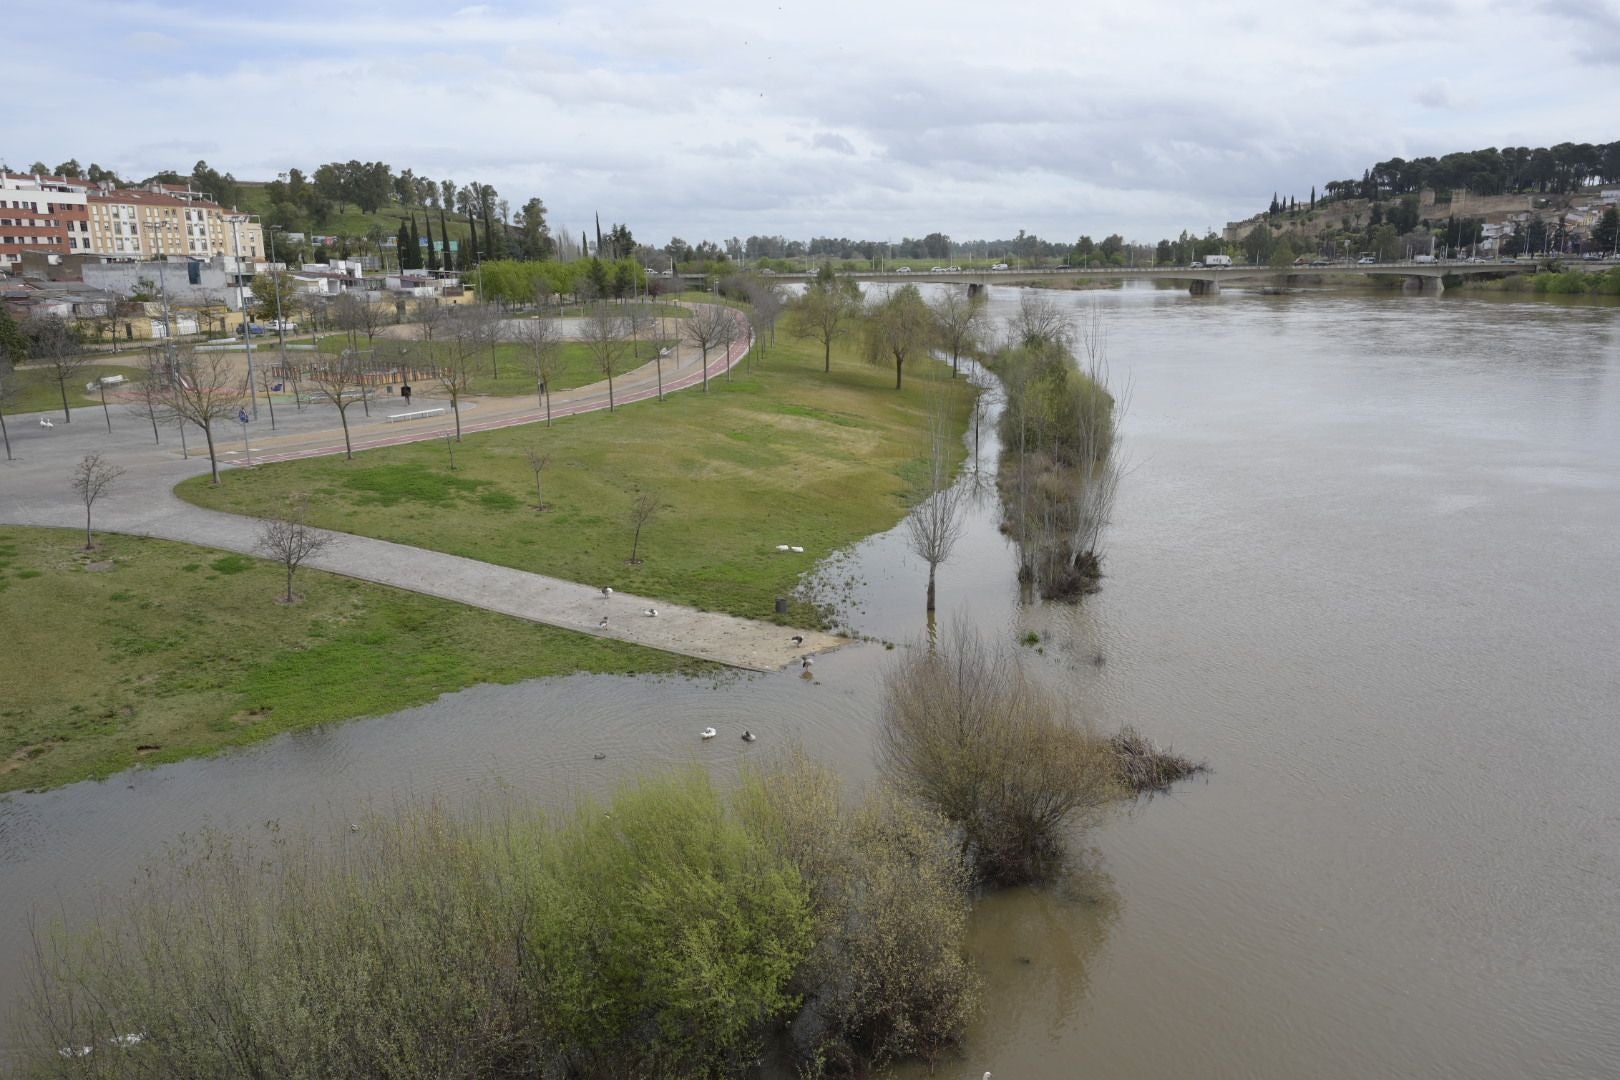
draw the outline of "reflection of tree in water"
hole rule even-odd
[[[985,981],[982,1014],[970,1028],[967,1043],[979,1056],[999,1044],[1039,1034],[1054,1037],[1071,1023],[1088,990],[1090,963],[1098,956],[1123,903],[1111,878],[1099,870],[1079,868],[1053,886],[1007,890],[983,897],[975,906],[969,933],[969,951]]]

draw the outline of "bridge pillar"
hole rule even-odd
[[[981,282],[968,282],[968,291],[970,298],[978,296],[985,292],[987,287],[985,283]]]
[[[1193,279],[1189,285],[1189,291],[1192,296],[1215,296],[1220,295],[1220,284],[1218,280],[1210,279]]]
[[[1409,275],[1403,281],[1403,291],[1439,295],[1444,292],[1444,284],[1442,278],[1437,275]]]

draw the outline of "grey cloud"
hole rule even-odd
[[[823,132],[817,134],[812,141],[812,146],[846,155],[854,155],[856,151],[852,143],[844,136],[834,133]]]

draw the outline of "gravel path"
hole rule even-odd
[[[668,604],[624,593],[603,596],[602,583],[576,583],[429,550],[343,533],[331,533],[332,541],[308,566],[447,599],[557,627],[622,640],[743,669],[768,671],[798,662],[801,656],[846,644],[842,638]],[[71,467],[85,454],[99,450],[127,473],[95,506],[95,529],[185,542],[254,555],[260,523],[255,519],[206,510],[186,503],[171,493],[176,482],[208,470],[207,454],[196,452],[201,437],[192,432],[192,457],[183,460],[172,428],[164,431],[164,445],[153,445],[150,427],[115,407],[110,435],[99,407],[75,409],[73,423],[64,425],[59,412],[7,416],[15,460],[0,463],[0,524],[83,528],[84,510],[69,487]],[[343,440],[332,409],[308,406],[300,413],[278,408],[278,431],[266,438],[249,438],[253,463],[343,453]],[[386,414],[406,411],[398,400],[374,405],[371,421],[350,419],[355,449],[444,437],[443,420],[386,423]],[[463,405],[463,430],[469,432],[544,420],[535,404],[483,398],[474,408]],[[623,404],[657,395],[656,374],[649,365],[615,380],[615,403]],[[565,415],[607,407],[605,384],[557,394],[552,414]],[[665,392],[701,384],[702,372],[696,359],[680,356],[678,364],[665,363]],[[747,351],[741,341],[727,357],[714,352],[708,366],[711,379]],[[438,406],[419,395],[412,401],[412,411]],[[245,454],[237,441],[230,460],[240,462]],[[256,434],[268,426],[262,419],[248,429]],[[51,429],[38,424],[41,416],[54,418]]]

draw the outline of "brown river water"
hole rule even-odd
[[[1215,299],[1147,288],[1048,296],[1079,311],[1101,306],[1114,380],[1130,384],[1122,440],[1130,463],[1108,543],[1104,589],[1078,607],[1023,606],[990,497],[940,576],[941,621],[1010,644],[1034,629],[1042,645],[1021,651],[1103,729],[1131,723],[1211,765],[1210,775],[1122,811],[1079,839],[1085,869],[1063,888],[996,894],[977,906],[972,944],[986,979],[985,1011],[945,1077],[1441,1077],[1620,1077],[1620,306],[1521,299],[1332,293],[1269,297],[1232,289]],[[740,760],[795,740],[860,784],[872,776],[871,733],[890,650],[867,643],[818,660],[813,681],[797,673],[705,679],[578,677],[466,690],[425,707],[280,738],[249,750],[0,801],[0,999],[22,989],[30,913],[80,912],[97,896],[106,901],[179,837],[209,826],[252,836],[271,823],[334,835],[363,812],[422,797],[474,798],[501,784],[558,805],[661,765],[697,761],[728,777]],[[902,648],[922,635],[925,572],[892,532],[823,565],[824,594],[842,594],[851,627]],[[997,317],[1016,307],[1017,291],[993,291]]]

